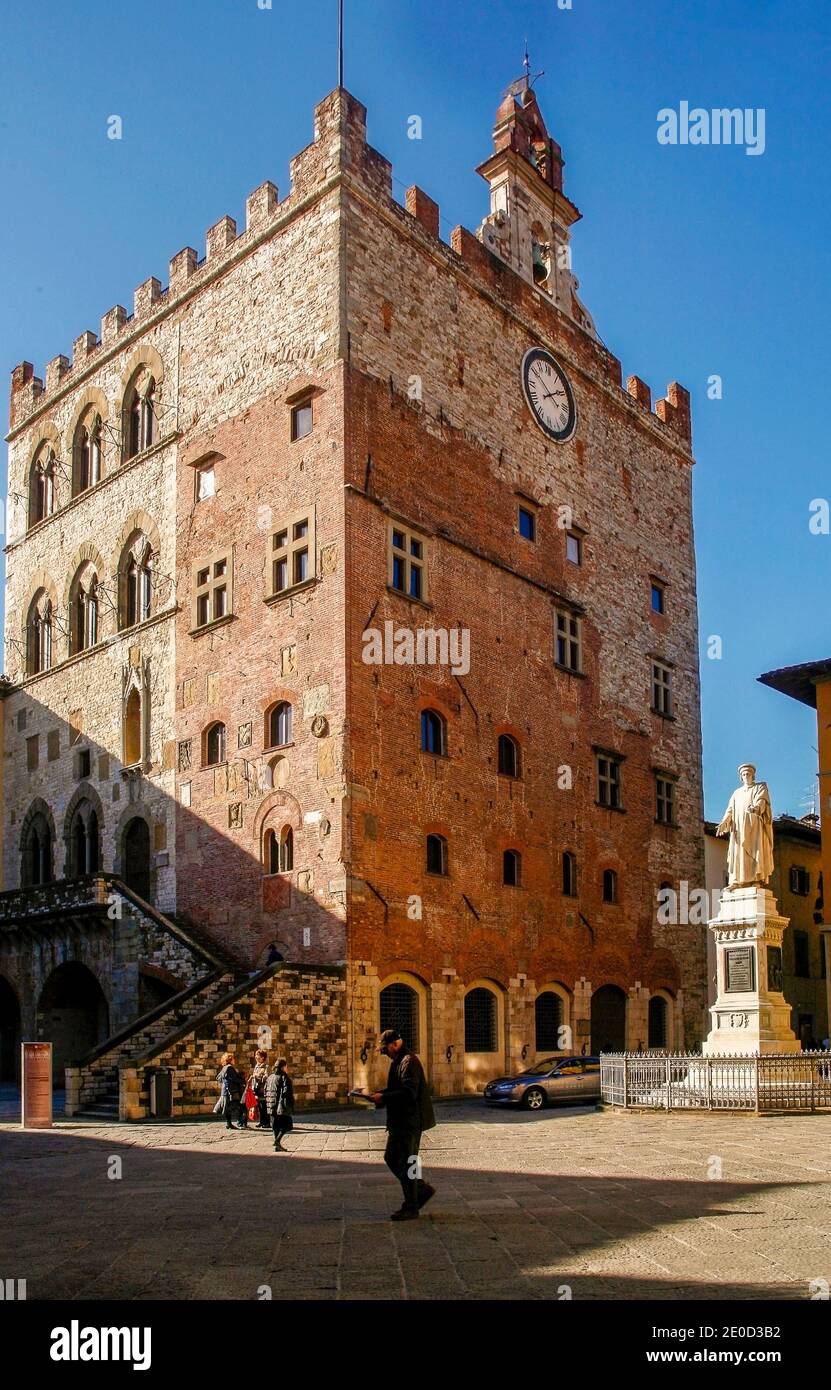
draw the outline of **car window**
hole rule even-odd
[[[560,1059],[552,1056],[551,1058],[543,1059],[538,1062],[532,1067],[518,1073],[521,1076],[539,1075],[549,1071],[557,1065]]]
[[[585,1072],[600,1072],[600,1063],[598,1062],[590,1061],[583,1064]]]
[[[581,1073],[582,1067],[580,1063],[575,1061],[570,1061],[559,1066],[556,1073],[558,1076],[567,1075],[577,1075]]]

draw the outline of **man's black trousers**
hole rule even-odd
[[[419,1170],[418,1157],[421,1138],[421,1131],[417,1129],[397,1130],[389,1130],[384,1157],[386,1163],[401,1185],[404,1197],[404,1205],[416,1209],[419,1203],[419,1197],[426,1185],[416,1174]]]

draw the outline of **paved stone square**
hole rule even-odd
[[[715,1299],[807,1300],[812,1281],[831,1278],[831,1115],[767,1117],[642,1114],[562,1108],[536,1114],[494,1111],[473,1100],[437,1105],[439,1125],[424,1138],[425,1175],[439,1192],[417,1223],[389,1223],[400,1192],[381,1160],[385,1137],[381,1117],[368,1109],[299,1116],[287,1156],[273,1154],[267,1132],[230,1133],[213,1121],[113,1125],[61,1121],[50,1133],[25,1132],[7,1121],[0,1125],[0,1182],[3,1190],[2,1277],[26,1278],[29,1299],[257,1299],[267,1284],[274,1299]],[[121,1179],[107,1177],[116,1157],[121,1160]]]

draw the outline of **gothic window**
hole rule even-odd
[[[153,582],[153,553],[150,543],[143,534],[139,533],[129,541],[122,556],[119,575],[121,596],[121,628],[129,627],[148,619],[152,612]]]
[[[77,573],[70,592],[70,655],[92,648],[97,643],[99,634],[99,599],[97,574],[93,566],[87,562]]]
[[[99,867],[99,832],[98,819],[95,809],[89,801],[83,800],[76,806],[70,829],[70,877],[79,877],[96,872]]]
[[[77,495],[98,483],[102,475],[102,428],[100,418],[92,411],[82,419],[77,428],[73,445],[73,465],[72,496]]]
[[[41,589],[35,596],[30,607],[27,625],[27,671],[30,676],[50,669],[52,664],[52,641],[53,633],[52,604],[45,590]]]
[[[33,462],[30,476],[29,525],[32,526],[52,515],[55,509],[55,458],[53,448],[48,444],[44,444],[39,449]]]
[[[124,457],[125,461],[151,447],[156,441],[158,432],[157,425],[158,406],[156,380],[146,368],[140,368],[127,391],[124,403]]]
[[[207,729],[205,736],[205,757],[204,762],[206,766],[217,766],[223,764],[226,759],[226,729],[224,723],[216,722]]]
[[[519,887],[521,882],[521,852],[511,849],[506,849],[503,853],[503,868],[502,881],[505,886]]]
[[[442,876],[446,876],[448,872],[447,843],[446,839],[438,834],[429,834],[426,839],[426,869],[428,873]]]
[[[290,826],[284,826],[279,833],[272,829],[268,830],[264,838],[264,866],[266,874],[275,874],[293,871],[293,832]]]
[[[441,714],[431,709],[426,709],[421,712],[421,751],[441,756],[446,755],[446,722]]]
[[[500,774],[512,778],[518,778],[520,774],[520,761],[519,746],[516,740],[509,735],[504,734],[499,736],[498,743],[498,770]]]
[[[283,747],[292,743],[292,705],[286,701],[280,701],[268,712],[266,720],[266,747],[271,748]]]
[[[33,887],[51,882],[53,877],[52,864],[52,837],[49,823],[44,813],[38,812],[31,818],[24,835],[22,847],[21,882],[23,887]]]

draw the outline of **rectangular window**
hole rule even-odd
[[[315,524],[313,511],[305,511],[283,519],[270,535],[270,596],[279,595],[315,577]]]
[[[215,495],[216,485],[214,464],[210,463],[197,468],[195,472],[195,492],[196,502],[202,501]]]
[[[655,778],[656,798],[656,821],[661,824],[673,826],[676,824],[675,782],[673,778],[657,773]]]
[[[411,598],[426,601],[427,594],[425,541],[417,533],[391,522],[388,529],[388,584],[397,591]]]
[[[810,944],[809,935],[806,931],[794,930],[794,974],[799,977],[810,978]]]
[[[77,756],[76,776],[79,780],[89,778],[91,770],[91,754],[89,749],[79,750]]]
[[[313,424],[313,408],[311,399],[291,407],[291,440],[296,441],[308,436],[312,432]]]
[[[810,893],[810,873],[805,868],[795,865],[791,865],[789,873],[790,883],[790,891],[794,894],[806,896]]]
[[[664,585],[656,580],[651,580],[651,606],[653,611],[660,614],[665,613],[665,592]]]
[[[597,798],[600,805],[606,807],[614,809],[620,809],[622,803],[621,794],[621,772],[622,760],[612,754],[598,753],[596,757],[597,765]]]
[[[578,566],[582,565],[582,538],[577,534],[573,532],[567,532],[566,537],[566,557],[568,561]]]
[[[652,659],[652,711],[665,716],[673,715],[672,701],[672,669],[662,662]]]
[[[38,767],[39,759],[39,737],[37,734],[26,739],[27,761],[27,770],[32,771]]]
[[[536,517],[534,513],[526,507],[520,505],[518,513],[519,528],[519,532],[522,537],[533,542],[536,540]]]
[[[565,610],[559,610],[556,614],[556,653],[555,660],[557,665],[572,672],[582,672],[582,622],[578,616]]]
[[[194,567],[194,592],[193,627],[201,628],[232,613],[232,553],[228,551],[197,563]]]

